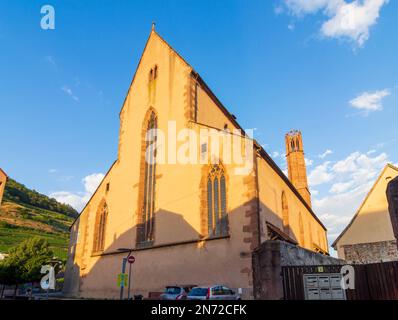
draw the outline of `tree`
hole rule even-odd
[[[0,265],[0,283],[16,286],[15,292],[16,291],[18,284],[33,282],[40,280],[42,276],[40,272],[42,266],[48,263],[53,256],[53,253],[49,246],[48,242],[42,238],[34,237],[23,242],[18,246],[10,250],[9,255]]]

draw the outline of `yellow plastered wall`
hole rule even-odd
[[[197,122],[204,124],[211,127],[217,128],[221,130],[224,129],[225,124],[229,130],[238,129],[232,122],[231,120],[227,118],[223,112],[217,106],[211,98],[205,91],[205,90],[198,85],[197,94],[198,105],[197,116]],[[211,110],[211,112],[208,111]]]

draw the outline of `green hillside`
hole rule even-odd
[[[79,214],[71,206],[59,203],[55,200],[28,188],[12,179],[8,179],[5,190],[2,204],[0,208],[0,252],[8,252],[9,249],[17,245],[24,240],[35,236],[39,236],[47,240],[55,254],[60,258],[66,258],[69,235],[69,228],[74,219]]]

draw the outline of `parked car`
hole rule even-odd
[[[222,285],[215,285],[213,286],[205,286],[195,287],[189,292],[187,296],[187,300],[241,300],[240,295],[235,293],[232,289]]]
[[[175,286],[166,286],[164,293],[161,294],[160,297],[161,300],[186,300],[186,299],[188,292],[196,285],[182,286],[177,285]]]

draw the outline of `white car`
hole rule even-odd
[[[189,292],[187,296],[187,300],[241,300],[240,295],[235,293],[232,289],[222,285],[215,285],[213,286],[205,286],[195,287]]]

